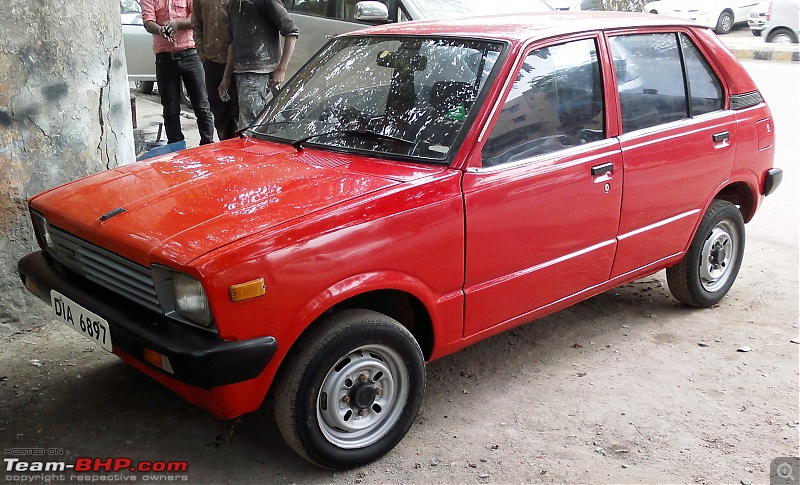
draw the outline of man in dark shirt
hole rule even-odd
[[[268,100],[270,91],[274,94],[284,80],[286,70],[299,34],[296,26],[279,0],[230,0],[228,10],[230,22],[231,42],[225,74],[219,88],[220,92],[224,92],[229,86],[232,73],[236,73],[236,81],[239,98],[239,127],[243,128],[252,125]],[[281,49],[280,36],[285,38]]]
[[[230,42],[230,33],[229,20],[227,11],[229,0],[193,0],[192,18],[191,22],[198,54],[203,64],[208,98],[214,118],[214,123],[220,140],[232,138],[238,129],[239,103],[235,82],[221,95],[218,89],[224,76]]]

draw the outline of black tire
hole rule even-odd
[[[734,24],[734,18],[731,12],[727,11],[723,11],[720,15],[717,23],[715,29],[714,29],[716,33],[721,35],[729,33],[732,29]]]
[[[771,31],[765,42],[772,43],[798,43],[798,38],[796,34],[789,29],[783,28],[778,28]]]
[[[752,35],[757,37],[761,37],[762,33],[762,31],[760,30],[751,30]]]
[[[154,81],[136,81],[135,84],[136,88],[140,93],[145,94],[151,94],[153,90],[154,86]]]
[[[328,317],[299,340],[282,368],[280,380],[276,382],[275,413],[279,429],[290,447],[307,460],[319,466],[335,469],[346,469],[370,463],[392,450],[405,436],[415,420],[422,402],[425,386],[425,369],[423,353],[411,333],[396,321],[382,314],[367,310],[345,310]]]
[[[735,280],[741,265],[745,243],[745,233],[744,222],[741,214],[735,205],[727,201],[715,200],[704,215],[687,252],[680,262],[666,271],[669,289],[675,298],[685,304],[701,308],[707,308],[716,304],[727,294]]]

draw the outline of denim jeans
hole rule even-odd
[[[181,127],[180,115],[181,89],[181,80],[185,87],[191,103],[197,122],[201,145],[213,142],[213,120],[205,85],[203,67],[197,52],[188,53],[184,51],[173,55],[168,53],[156,55],[156,78],[163,108],[164,125],[168,143],[178,142],[185,139]]]
[[[219,95],[218,88],[223,78],[226,65],[207,60],[203,65],[205,72],[205,81],[208,92],[208,98],[214,119],[214,124],[216,128],[219,140],[225,140],[233,137],[238,129],[239,107],[239,103],[235,79],[229,86],[228,93],[230,97],[229,101],[223,101]]]

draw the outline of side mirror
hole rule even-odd
[[[354,17],[355,20],[369,22],[387,22],[389,17],[388,7],[383,3],[379,1],[368,0],[366,1],[361,1],[356,4],[356,11]]]

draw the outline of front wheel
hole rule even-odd
[[[726,34],[730,32],[733,27],[734,23],[734,19],[732,13],[725,11],[720,14],[715,30],[716,34]]]
[[[742,260],[745,243],[745,231],[743,218],[734,204],[720,200],[714,200],[701,221],[688,250],[680,262],[666,271],[669,289],[675,298],[688,305],[703,308],[708,308],[719,302],[729,291],[738,273]]]
[[[417,342],[408,330],[394,320],[382,314],[366,310],[346,310],[332,315],[295,344],[296,352],[290,355],[277,385],[276,400],[276,417],[279,428],[287,443],[299,454],[314,464],[327,468],[342,469],[364,465],[381,457],[395,447],[407,433],[415,420],[423,399],[425,384],[424,358]]]

